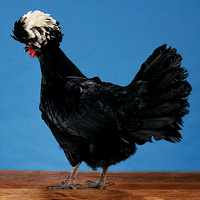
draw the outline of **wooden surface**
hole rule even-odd
[[[104,190],[92,189],[66,190],[60,190],[46,189],[46,186],[53,185],[59,185],[61,181],[65,180],[69,172],[49,171],[18,171],[0,170],[0,200],[5,200],[9,199],[16,200],[58,200],[62,199],[69,200],[93,200],[91,199],[100,200],[127,200],[131,199],[138,200],[175,200],[173,199],[182,200],[200,200],[200,172],[108,172],[107,181],[114,181],[115,185],[109,187]],[[92,171],[90,172],[78,172],[76,176],[75,183],[84,183],[85,180],[98,180],[100,173]]]

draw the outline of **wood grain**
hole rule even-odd
[[[65,180],[69,172],[57,171],[22,171],[0,170],[0,199],[3,200],[11,199],[16,200],[39,200],[37,199],[46,200],[80,200],[84,199],[89,200],[95,199],[96,200],[127,200],[131,199],[138,200],[172,200],[176,199],[181,200],[200,200],[200,172],[108,172],[107,181],[114,181],[116,185],[108,187],[104,190],[92,189],[68,190],[60,190],[46,189],[46,186],[53,185],[59,185],[61,181]],[[98,180],[101,172],[95,172],[78,172],[76,176],[75,183],[84,183],[85,180]]]

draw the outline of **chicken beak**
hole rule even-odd
[[[26,45],[24,49],[24,52],[27,52],[29,50],[30,46],[28,45]]]

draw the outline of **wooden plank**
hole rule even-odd
[[[172,200],[176,199],[181,200],[200,200],[200,172],[109,172],[106,180],[115,182],[115,185],[109,187],[104,190],[92,189],[66,190],[60,190],[46,189],[47,186],[52,185],[59,185],[61,181],[65,180],[69,172],[57,171],[22,171],[0,170],[0,200],[7,200],[11,199],[20,200],[38,200],[36,199],[45,200],[75,200],[83,199],[90,200],[94,199],[97,200],[103,199],[104,200],[124,200],[128,199],[141,200]],[[78,172],[76,176],[75,183],[84,183],[85,180],[98,180],[101,172],[92,172]]]

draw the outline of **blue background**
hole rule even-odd
[[[139,1],[133,0],[61,0],[54,1],[38,0],[31,1],[23,0],[14,1],[8,0],[0,0],[0,20],[0,59],[0,158],[0,169],[35,170],[70,170],[71,167],[48,128],[41,119],[39,108],[40,88],[41,73],[37,58],[32,58],[23,52],[24,45],[15,41],[10,37],[15,21],[30,10],[39,10],[50,13],[52,17],[59,21],[64,33],[64,37],[61,47],[67,55],[81,70],[87,77],[99,76],[102,80],[125,86],[132,80],[142,64],[156,47],[165,43],[176,48],[183,57],[182,65],[188,69],[190,75],[188,79],[194,89],[190,97],[191,113],[184,118],[184,128],[181,132],[183,139],[181,143],[174,144],[164,141],[160,141],[139,146],[135,156],[110,168],[110,170],[137,170],[141,171],[152,170],[200,170],[200,137],[199,133],[200,119],[200,95],[199,91],[200,85],[200,0],[143,0]],[[82,164],[79,170],[91,170],[86,164]]]

